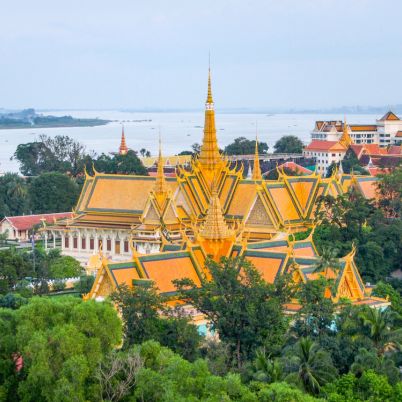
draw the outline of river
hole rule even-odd
[[[193,143],[201,142],[204,115],[202,110],[198,113],[187,112],[167,113],[154,113],[107,111],[50,111],[45,114],[58,116],[69,115],[82,118],[98,118],[112,120],[108,125],[94,127],[15,129],[0,130],[0,172],[18,171],[18,162],[10,159],[15,151],[18,144],[35,141],[41,133],[51,136],[60,135],[67,135],[84,144],[88,150],[92,150],[99,154],[118,151],[121,133],[121,125],[124,123],[127,147],[137,150],[144,148],[149,149],[154,156],[157,152],[159,128],[161,133],[163,146],[163,153],[172,155],[184,150],[190,150]],[[251,139],[255,138],[257,122],[259,140],[267,142],[271,151],[275,142],[281,137],[289,134],[298,136],[304,143],[308,143],[310,139],[310,132],[313,128],[316,120],[327,120],[342,119],[344,116],[333,114],[288,114],[216,113],[216,119],[217,133],[219,144],[222,148],[232,142],[234,138],[241,136]],[[373,124],[379,115],[347,115],[348,123],[362,123]]]

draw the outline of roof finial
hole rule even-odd
[[[159,128],[159,153],[157,165],[157,172],[155,186],[155,193],[158,194],[162,194],[166,192],[166,183],[164,173],[164,166],[162,154],[161,135],[160,130],[160,126]]]
[[[256,131],[255,150],[254,163],[252,179],[255,180],[262,180],[262,176],[261,171],[259,159],[258,139],[257,130],[257,120],[256,123]]]
[[[119,149],[119,154],[122,155],[126,155],[128,151],[128,148],[126,144],[124,130],[124,125],[122,125],[122,130],[121,141]]]
[[[211,86],[211,79],[210,68],[208,74],[208,91],[206,103],[205,107],[205,111],[204,134],[199,156],[199,163],[205,168],[209,171],[214,171],[218,167],[222,166],[223,161],[221,157],[217,141],[215,122],[215,115],[213,105],[212,93]],[[212,178],[210,174],[210,179]]]
[[[210,60],[210,56],[209,54],[209,59],[208,76],[208,87],[207,98],[206,103],[212,106],[213,104],[212,92],[211,85],[211,75]]]
[[[346,119],[346,116],[344,116],[343,131],[342,135],[339,141],[340,143],[346,147],[349,147],[352,143],[353,145],[353,141],[349,134],[348,127]]]

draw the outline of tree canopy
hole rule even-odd
[[[274,153],[296,153],[301,154],[303,150],[303,144],[301,140],[297,137],[296,136],[288,135],[289,136],[284,136],[277,141],[274,146]]]
[[[255,149],[256,141],[254,140],[249,140],[244,137],[237,137],[233,143],[227,145],[224,149],[224,153],[228,155],[249,155],[255,153]],[[258,142],[258,153],[263,154],[267,153],[269,147],[268,147],[267,143],[263,142]]]
[[[56,173],[45,173],[37,177],[32,179],[29,187],[30,203],[31,209],[37,213],[44,213],[63,212],[70,211],[76,204],[80,191],[78,184],[72,179],[64,174],[54,172]]]

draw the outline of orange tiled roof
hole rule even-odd
[[[154,187],[156,179],[152,177],[146,176],[118,175],[102,175],[95,176],[85,209],[92,212],[106,212],[136,214],[141,214],[145,207],[149,194]],[[177,187],[177,180],[168,180],[167,185],[173,192]]]
[[[313,140],[308,146],[304,148],[304,150],[315,151],[335,151],[346,152],[346,148],[341,144],[337,141],[329,141]]]
[[[402,138],[402,131],[398,131],[395,136],[395,137],[400,138]]]
[[[397,120],[400,120],[398,116],[391,111],[388,111],[380,120],[380,121],[395,120],[393,121]]]

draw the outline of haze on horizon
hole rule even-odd
[[[205,98],[209,50],[211,58],[215,104],[222,108],[326,108],[347,105],[388,105],[402,103],[402,33],[401,29],[402,5],[401,0],[269,0],[251,1],[243,0],[165,1],[159,0],[141,1],[119,0],[115,2],[100,0],[22,1],[2,3],[0,15],[0,108],[100,108],[201,108]]]

